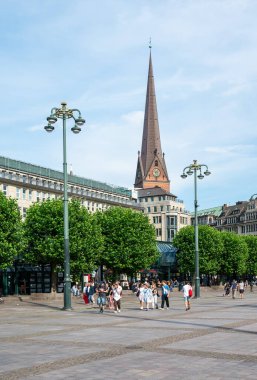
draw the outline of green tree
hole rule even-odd
[[[7,198],[3,192],[0,192],[0,268],[5,269],[8,267],[12,266],[15,258],[17,256],[21,253],[23,240],[22,233],[22,228],[20,212],[16,200],[9,198]]]
[[[247,268],[247,273],[253,276],[257,275],[257,236],[253,235],[249,235],[247,236],[243,236],[241,237],[246,243],[248,247],[248,251]]]
[[[221,236],[223,241],[223,251],[221,265],[221,274],[229,276],[237,277],[242,275],[246,273],[247,268],[248,250],[247,243],[243,240],[241,236],[235,234],[230,232],[221,232]]]
[[[150,223],[148,217],[141,213],[130,209],[118,207],[114,207],[104,211],[106,212],[97,213],[97,217],[101,226],[103,237],[104,235],[104,250],[99,263],[112,270],[115,277],[119,273],[123,273],[132,274],[142,269],[148,268],[158,259],[159,255],[156,244],[155,228]]]
[[[207,274],[212,275],[218,273],[220,268],[221,256],[223,245],[219,232],[213,228],[208,226],[200,226],[198,227],[199,257],[199,270],[201,274]],[[173,240],[173,245],[178,249],[177,256],[179,271],[183,273],[194,273],[195,263],[195,234],[193,226],[187,226],[187,227],[180,229]]]
[[[28,262],[40,264],[50,264],[53,276],[52,281],[52,287],[56,289],[55,274],[57,267],[62,270],[64,262],[64,239],[63,204],[62,200],[48,200],[41,203],[36,203],[28,209],[24,227],[25,236],[27,241],[27,248],[25,257]],[[95,216],[91,215],[78,201],[73,200],[68,203],[69,213],[69,242],[71,274],[76,277],[83,272],[89,272],[95,269],[96,262],[100,253],[103,248],[103,238]]]

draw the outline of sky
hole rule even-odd
[[[184,180],[180,177],[184,168],[197,160],[201,164],[207,164],[212,175],[197,181],[199,210],[248,199],[257,192],[257,28],[257,0],[251,0],[74,0],[1,0],[0,25],[0,82],[1,86],[0,99],[0,155],[22,161],[61,171],[63,162],[62,121],[56,123],[54,132],[48,133],[43,129],[52,107],[60,107],[62,101],[66,101],[69,108],[78,108],[86,121],[79,136],[69,131],[73,124],[69,119],[67,126],[67,160],[74,173],[79,176],[133,189],[137,162],[137,153],[141,147],[149,58],[149,38],[152,42],[152,57],[161,141],[171,184],[171,192],[184,201],[187,210],[194,211],[194,185],[192,176]]]

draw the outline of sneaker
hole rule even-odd
[[[118,313],[120,313],[120,309],[118,309]]]
[[[160,308],[160,310],[164,310],[164,308]]]
[[[167,307],[167,310],[169,310],[169,307]]]
[[[143,310],[143,307],[140,307],[140,310]]]
[[[114,313],[117,313],[116,309],[115,311],[114,309]]]

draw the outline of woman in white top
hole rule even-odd
[[[119,282],[116,282],[113,286],[112,290],[113,294],[114,306],[114,313],[120,312],[121,306],[121,304],[122,288],[119,284]]]
[[[144,296],[144,289],[145,289],[143,284],[141,282],[139,285],[139,288],[137,292],[137,296],[139,300],[140,304],[140,309],[143,310]]]
[[[147,282],[146,284],[145,282],[144,287],[143,293],[144,295],[144,301],[146,305],[146,309],[145,310],[149,311],[149,305],[152,304],[153,299],[153,295],[152,290]]]
[[[239,286],[239,292],[241,300],[243,297],[244,299],[244,289],[245,285],[243,281],[244,280],[241,280],[238,286]]]

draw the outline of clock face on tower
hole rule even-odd
[[[158,177],[160,176],[160,170],[158,168],[154,168],[153,171],[153,176],[157,178]]]

